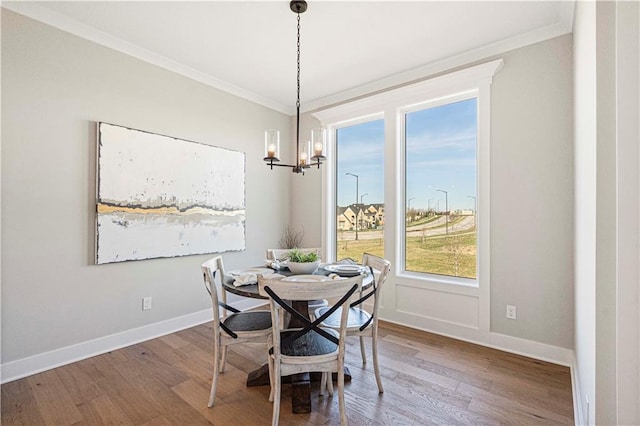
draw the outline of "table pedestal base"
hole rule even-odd
[[[304,373],[287,376],[281,378],[281,383],[285,384],[289,382],[292,386],[292,413],[297,414],[307,413],[311,412],[311,382],[320,382],[322,373]],[[270,385],[268,364],[264,364],[262,367],[249,373],[246,383],[247,387]],[[345,366],[345,383],[351,381],[350,371]],[[337,381],[337,374],[333,372],[332,379]]]
[[[286,377],[290,380],[292,387],[292,411],[294,414],[311,413],[311,373],[301,373]]]

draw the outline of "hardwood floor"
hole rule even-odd
[[[269,386],[246,388],[246,374],[266,362],[266,354],[258,345],[236,345],[229,348],[227,369],[220,377],[215,407],[208,409],[207,403],[211,380],[211,329],[209,325],[199,326],[2,385],[2,425],[91,425],[112,424],[135,425],[254,425],[270,423],[272,407],[268,400]],[[372,363],[362,364],[357,338],[349,338],[347,361],[354,380],[345,387],[347,414],[351,425],[510,424],[573,424],[573,414],[570,375],[568,368],[483,347],[432,334],[381,322],[380,363],[385,394],[378,394]],[[291,414],[290,385],[284,385],[280,421],[282,425],[339,424],[337,399],[318,395],[318,383],[312,385],[312,414]]]

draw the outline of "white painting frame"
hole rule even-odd
[[[97,131],[96,234],[96,264],[245,250],[245,185],[246,163],[245,154],[241,152],[129,128],[98,121]]]

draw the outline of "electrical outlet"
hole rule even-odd
[[[152,308],[152,298],[150,297],[144,297],[142,300],[142,310],[144,311],[153,309]]]
[[[516,306],[514,305],[507,305],[506,310],[506,318],[515,320],[517,318],[516,311]]]

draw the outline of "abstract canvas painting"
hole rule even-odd
[[[96,263],[101,264],[132,260],[245,250],[245,153],[100,122],[98,126]]]

